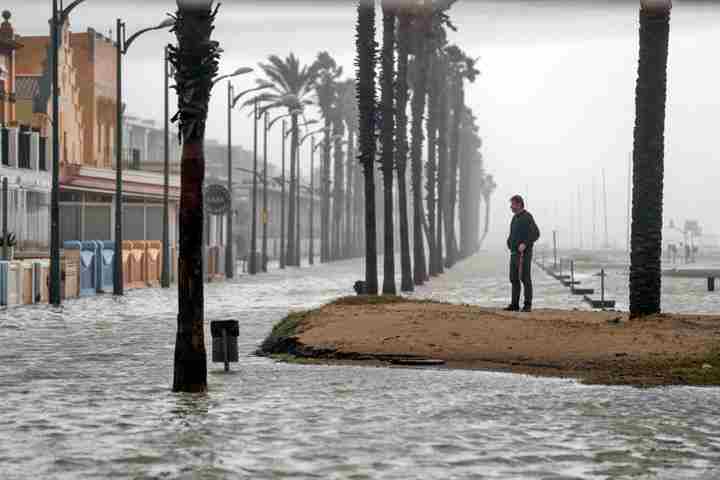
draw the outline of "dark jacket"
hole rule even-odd
[[[510,228],[510,233],[507,242],[507,246],[510,251],[514,253],[518,253],[518,247],[521,243],[525,243],[527,250],[532,250],[533,244],[538,240],[540,233],[532,215],[525,210],[513,216]]]

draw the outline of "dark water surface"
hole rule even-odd
[[[229,375],[222,372],[222,365],[210,364],[208,395],[173,394],[170,390],[177,304],[176,290],[138,290],[118,300],[108,296],[67,302],[59,313],[43,306],[0,311],[0,479],[156,478],[341,479],[429,479],[720,478],[720,390],[680,387],[643,390],[621,387],[581,386],[572,381],[487,372],[286,365],[249,355],[277,321],[290,310],[313,307],[348,292],[363,264],[357,260],[207,285],[207,319],[239,319],[241,360]],[[419,290],[416,296],[493,306],[506,304],[505,258],[476,256]],[[665,281],[664,306],[671,311],[719,311],[720,294],[708,295],[702,282]],[[584,308],[579,299],[569,296],[566,289],[536,270],[537,306]],[[618,270],[609,280],[612,290],[621,294],[628,277]]]

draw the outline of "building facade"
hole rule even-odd
[[[66,22],[61,31],[61,44],[58,58],[60,97],[60,240],[115,240],[116,150],[116,43],[91,28],[82,33],[73,33]],[[153,122],[126,115],[123,122],[123,240],[162,240],[164,131]],[[18,79],[24,86],[19,108],[24,122],[29,122],[38,130],[51,132],[52,102],[50,39],[46,36],[22,37],[23,49],[18,58]],[[177,205],[179,197],[179,177],[173,174],[170,179],[170,243],[176,243]],[[179,158],[177,135],[173,134],[170,157],[173,171],[178,172]]]
[[[33,124],[32,119],[19,116],[18,100],[22,95],[25,85],[17,77],[18,59],[25,46],[12,28],[10,11],[3,11],[3,21],[0,25],[0,179],[8,179],[7,205],[2,205],[2,195],[0,195],[0,209],[7,217],[8,231],[16,235],[18,255],[23,255],[46,251],[49,243],[49,203],[50,181],[48,155],[48,141],[45,130]]]

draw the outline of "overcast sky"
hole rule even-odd
[[[480,78],[468,88],[467,101],[478,117],[487,169],[495,175],[499,187],[493,202],[491,244],[499,245],[507,231],[510,214],[507,199],[514,193],[524,194],[547,240],[559,228],[563,244],[570,239],[572,213],[583,212],[583,244],[590,246],[593,228],[593,196],[596,203],[596,244],[603,239],[601,170],[605,169],[610,242],[624,245],[628,162],[633,148],[634,98],[638,51],[638,1],[497,1],[459,0],[450,13],[459,30],[450,37],[471,55],[479,57]],[[720,6],[715,2],[675,1],[671,20],[665,174],[665,211],[667,220],[699,219],[705,231],[720,233],[717,184],[720,179],[720,156],[716,152],[720,106],[720,64],[717,60],[717,48],[720,43]],[[353,1],[298,1],[285,2],[226,0],[222,5],[215,34],[225,51],[220,72],[225,73],[241,66],[254,66],[271,54],[286,56],[291,50],[304,62],[311,62],[319,50],[327,50],[353,75],[355,7]],[[125,92],[130,114],[162,120],[162,46],[175,38],[155,31],[137,40],[125,60]],[[128,33],[158,22],[176,6],[172,0],[89,0],[74,11],[70,24],[75,32],[91,27],[108,35],[119,15],[127,22]],[[11,10],[16,31],[22,35],[46,34],[51,0],[4,0],[1,8]],[[212,100],[207,136],[226,142],[226,100],[224,83]],[[244,114],[237,113],[233,141],[251,147],[251,129]],[[250,74],[235,81],[238,89],[250,87],[256,78]],[[280,146],[271,144],[274,162]],[[574,244],[579,242],[578,228],[574,226]]]

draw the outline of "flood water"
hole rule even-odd
[[[225,375],[221,364],[211,364],[207,395],[174,394],[170,391],[177,302],[176,290],[131,290],[122,300],[107,296],[67,302],[59,313],[46,307],[27,307],[0,311],[0,479],[157,478],[218,479],[231,478],[266,479],[425,479],[720,478],[720,389],[677,387],[642,390],[625,387],[582,386],[572,381],[500,373],[427,369],[289,365],[250,355],[274,324],[291,310],[310,308],[350,292],[353,282],[361,277],[361,260],[240,278],[234,282],[207,285],[206,319],[239,319],[241,360]],[[415,296],[492,306],[507,304],[506,257],[484,254],[466,261],[418,290]],[[720,293],[707,294],[704,281],[666,280],[664,306],[669,311],[719,311]],[[569,295],[566,289],[535,268],[537,307],[585,308],[580,299]],[[618,269],[607,281],[621,308],[626,303],[627,275]]]

